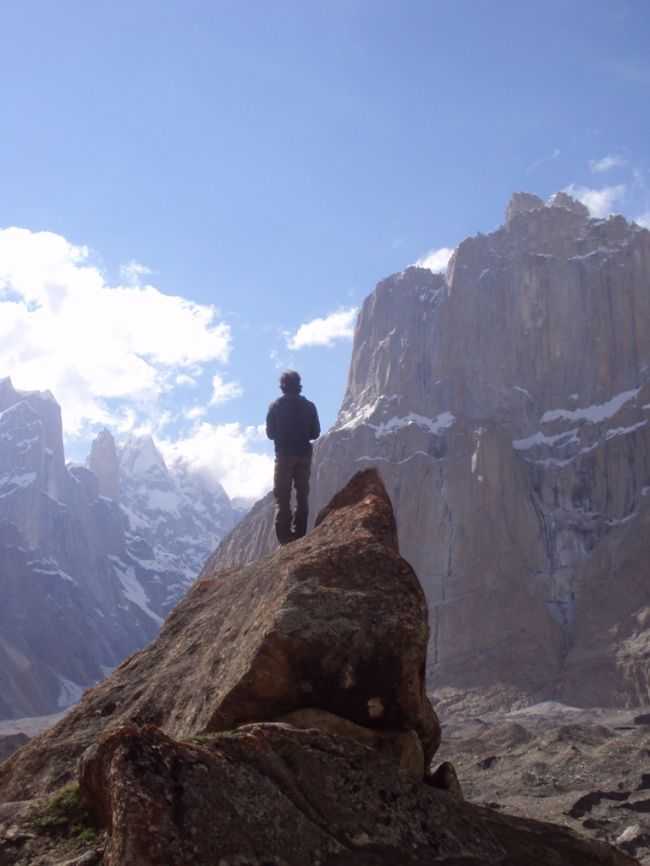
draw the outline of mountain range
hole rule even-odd
[[[186,592],[208,554],[239,516],[222,487],[180,466],[168,468],[150,437],[133,437],[117,445],[108,429],[101,432],[93,443],[86,466],[65,463],[60,408],[51,393],[18,391],[7,377],[0,381],[0,708],[0,719],[53,713],[77,701],[82,691],[155,636],[169,610]]]

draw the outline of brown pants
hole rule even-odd
[[[273,494],[275,501],[275,527],[277,538],[281,545],[303,537],[307,530],[309,483],[311,464],[311,456],[305,457],[285,457],[276,455],[275,461]],[[296,509],[293,515],[291,509],[291,498],[292,486],[296,489]]]

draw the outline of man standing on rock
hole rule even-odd
[[[270,405],[266,420],[267,437],[275,442],[275,460],[273,493],[275,501],[275,528],[278,541],[284,545],[305,535],[308,515],[308,500],[312,450],[311,441],[320,436],[320,423],[315,405],[300,394],[302,388],[300,374],[290,370],[282,373],[279,384],[283,395]],[[292,484],[296,492],[296,511],[292,516],[291,499]]]

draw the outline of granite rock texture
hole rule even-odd
[[[379,466],[395,509],[403,553],[419,575],[429,604],[431,631],[427,671],[428,687],[441,708],[470,711],[506,710],[554,699],[578,706],[639,706],[649,702],[650,574],[650,232],[618,216],[592,220],[583,205],[561,192],[545,203],[537,197],[518,192],[509,205],[505,224],[494,232],[462,241],[443,276],[414,266],[381,282],[362,305],[357,324],[347,390],[336,425],[315,445],[311,506],[314,514],[359,467]],[[274,548],[271,501],[263,499],[217,549],[207,564],[210,569],[244,563]]]
[[[154,727],[122,726],[108,734],[81,760],[81,788],[99,826],[108,830],[103,866],[207,866],[211,864],[259,866],[428,866],[439,863],[448,866],[531,866],[632,866],[636,861],[605,844],[584,840],[565,828],[504,815],[459,801],[454,795],[408,780],[389,759],[378,757],[366,746],[313,729],[301,730],[285,724],[266,723],[243,726],[227,737],[217,735],[200,742],[178,743]]]
[[[359,472],[336,498],[316,531],[262,560],[238,570],[214,574],[196,583],[175,609],[156,638],[85,695],[57,725],[37,737],[0,767],[0,800],[18,800],[53,791],[73,778],[78,756],[107,729],[121,723],[154,724],[176,737],[231,729],[243,723],[269,720],[305,708],[322,709],[366,728],[389,733],[416,731],[427,766],[440,742],[440,726],[424,691],[424,668],[428,635],[427,609],[424,595],[413,569],[400,555],[391,503],[375,470]]]

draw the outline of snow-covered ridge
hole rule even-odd
[[[648,426],[648,418],[639,417],[639,412],[645,412],[649,406],[633,405],[643,388],[637,388],[618,393],[604,403],[571,409],[558,409],[546,411],[540,419],[540,425],[551,425],[552,430],[566,423],[576,425],[557,432],[546,432],[540,430],[524,438],[513,440],[513,448],[521,453],[526,461],[544,468],[552,467],[561,468],[592,451],[601,443],[632,434]],[[607,426],[621,412],[626,422],[615,426]],[[578,395],[571,395],[571,399],[576,399]]]
[[[124,562],[119,557],[113,556],[109,557],[114,564],[116,573],[122,585],[125,597],[132,603],[139,608],[159,626],[163,625],[163,619],[149,607],[149,600],[145,590],[141,583],[137,578],[133,566]]]
[[[17,468],[13,473],[4,475],[0,479],[0,485],[12,485],[23,488],[30,485],[36,480],[37,476],[36,472],[25,470],[26,469]]]
[[[360,408],[350,411],[340,412],[339,421],[335,428],[341,430],[352,429],[364,423],[377,412],[381,405],[392,401],[398,399],[396,394],[391,396],[381,396],[372,403],[363,404]]]
[[[401,416],[395,414],[384,421],[373,423],[369,419],[380,414],[388,414],[390,405],[399,399],[397,395],[383,396],[371,403],[363,405],[354,412],[342,413],[335,429],[340,430],[350,430],[363,426],[373,429],[377,438],[392,433],[397,430],[413,425],[417,426],[433,434],[437,434],[453,425],[456,419],[454,415],[448,411],[440,413],[433,419],[414,412]]]
[[[14,388],[11,378],[7,376],[0,379],[0,394],[4,391],[16,395],[19,399],[32,398],[49,403],[58,404],[51,391],[47,390],[38,391],[20,390]]]
[[[624,404],[637,397],[641,388],[619,393],[603,404],[594,404],[588,407],[573,409],[559,409],[546,411],[540,420],[542,424],[551,422],[560,419],[573,421],[582,420],[592,423],[597,423],[605,420],[613,416],[621,409]]]
[[[434,420],[412,412],[405,416],[401,417],[394,417],[377,425],[367,423],[367,425],[375,430],[375,435],[377,438],[410,425],[415,425],[431,433],[436,434],[452,426],[455,421],[455,416],[449,411],[439,414]]]
[[[554,435],[547,435],[539,431],[526,438],[513,441],[513,447],[517,450],[528,450],[534,447],[542,445],[552,447],[559,443],[566,444],[570,441],[578,441],[577,432],[577,428]]]
[[[626,427],[621,427],[613,429],[607,431],[604,439],[608,440],[621,435],[625,435],[643,427],[647,426],[648,422],[644,420]]]
[[[107,669],[114,667],[153,637],[171,608],[182,598],[208,557],[242,512],[233,509],[225,491],[180,465],[168,467],[152,439],[133,437],[118,450],[108,429],[98,435],[93,459],[85,466],[65,463],[60,415],[51,395],[18,393],[6,378],[0,385],[0,528],[5,546],[0,547],[0,608],[13,604],[16,613],[1,635],[8,659],[0,699],[0,714],[37,714],[68,706]],[[23,672],[31,667],[40,689],[28,690]],[[57,660],[56,670],[40,662],[51,657]]]

